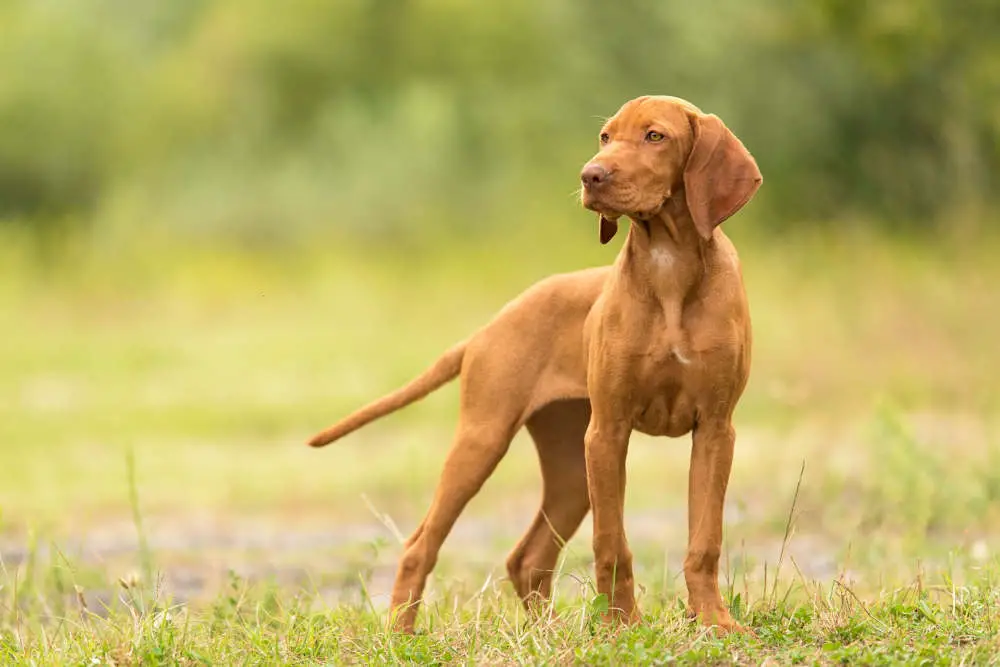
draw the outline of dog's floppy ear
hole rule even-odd
[[[599,238],[602,245],[606,244],[611,241],[617,232],[618,228],[618,224],[616,220],[612,220],[599,213]]]
[[[711,238],[714,228],[738,211],[753,197],[762,182],[762,176],[754,159],[741,142],[724,124],[718,117],[712,114],[697,114],[691,117],[695,140],[683,174],[687,204],[698,232],[706,240]]]

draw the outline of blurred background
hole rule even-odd
[[[741,250],[755,322],[755,367],[738,419],[740,436],[728,517],[730,534],[769,555],[781,533],[801,465],[807,462],[796,510],[818,576],[831,572],[858,535],[872,536],[871,560],[962,548],[991,549],[988,529],[1000,516],[1000,452],[997,437],[1000,314],[997,217],[1000,188],[1000,5],[990,0],[844,0],[666,3],[641,0],[468,3],[446,0],[180,0],[6,1],[0,2],[0,531],[8,562],[27,551],[27,536],[49,536],[92,562],[131,551],[140,514],[156,553],[206,554],[210,549],[294,560],[305,549],[331,550],[388,534],[361,496],[409,532],[426,507],[457,411],[455,386],[320,453],[301,444],[314,430],[409,379],[528,285],[549,274],[612,261],[618,245],[599,246],[595,219],[576,202],[579,168],[596,150],[599,127],[627,99],[647,92],[680,96],[723,118],[757,158],[766,182],[756,199],[725,226]],[[638,542],[682,554],[687,443],[636,439],[630,495]],[[522,435],[502,467],[456,530],[510,544],[533,513],[539,478],[531,447]]]
[[[264,1],[183,0],[167,3],[100,0],[84,4],[7,0],[0,11],[6,74],[0,92],[0,214],[8,225],[133,233],[138,228],[172,237],[263,245],[293,245],[320,234],[399,245],[431,229],[447,234],[493,233],[502,226],[543,226],[530,212],[561,213],[602,118],[636,94],[669,92],[721,115],[752,148],[769,180],[755,208],[756,226],[771,231],[865,215],[884,228],[926,229],[943,220],[982,215],[997,198],[1000,127],[1000,55],[992,43],[1000,13],[994,2],[969,0],[957,8],[941,0],[858,3],[845,0],[741,2],[724,0],[683,8],[636,0],[610,6],[597,1],[511,2],[488,8],[455,2],[391,0],[293,1],[281,8]]]

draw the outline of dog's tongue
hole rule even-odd
[[[606,244],[616,235],[618,228],[618,224],[616,220],[611,220],[600,214],[599,219],[599,236],[601,244]]]

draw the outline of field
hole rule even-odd
[[[334,237],[282,251],[148,241],[146,246],[74,239],[49,245],[11,230],[0,243],[0,658],[2,664],[301,664],[359,662],[600,664],[622,662],[985,664],[999,655],[1000,526],[1000,292],[1000,236],[895,237],[855,227],[763,237],[732,229],[743,259],[754,320],[754,370],[737,418],[737,452],[728,500],[723,585],[734,612],[756,635],[716,639],[683,618],[687,442],[637,437],[630,453],[627,519],[645,623],[616,631],[594,622],[602,606],[591,581],[588,521],[567,548],[551,616],[528,622],[504,579],[503,559],[535,512],[539,479],[532,446],[523,434],[446,543],[414,638],[386,633],[387,599],[400,542],[426,510],[456,415],[455,385],[323,451],[310,451],[303,443],[314,430],[410,378],[525,287],[547,274],[611,261],[614,252],[575,227],[590,222],[581,214],[564,223],[438,244],[435,237],[409,247],[342,244]]]

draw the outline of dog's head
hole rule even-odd
[[[761,184],[762,177],[754,159],[739,140],[717,116],[703,113],[690,103],[677,98],[661,96],[643,96],[627,102],[601,129],[599,151],[581,171],[583,205],[599,214],[601,223],[601,243],[608,243],[617,230],[617,219],[623,215],[640,220],[654,218],[671,197],[681,194],[699,233],[705,239],[711,238],[714,228],[737,211],[750,200]]]

